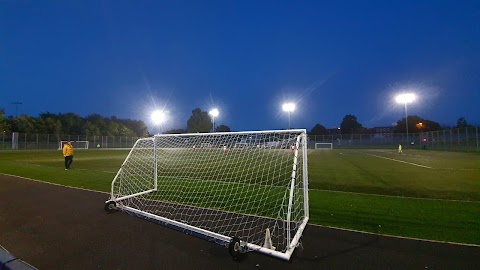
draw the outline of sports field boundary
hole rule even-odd
[[[447,244],[454,245],[472,247],[480,247],[480,245],[474,244],[462,243],[456,242],[444,241],[425,239],[412,237],[396,236],[398,235],[383,234],[357,230],[345,228],[330,226],[314,224],[309,223],[308,225],[318,227],[331,229],[350,232],[361,233],[365,234],[379,236],[383,236],[398,239],[403,239],[417,241],[435,243]]]
[[[36,179],[20,176],[2,173],[0,171],[0,175],[4,175],[12,177],[15,177],[23,179],[37,182],[42,183],[48,184],[56,186],[74,189],[93,192],[105,194],[110,194],[110,192],[106,192],[95,190],[88,189],[77,187],[69,186],[56,183],[48,182]]]
[[[397,239],[402,239],[418,241],[432,243],[439,243],[455,245],[469,247],[480,247],[480,245],[456,242],[434,240],[411,237],[400,236],[387,234],[375,233],[371,232],[345,228],[339,227],[329,226],[317,224],[309,222],[306,226],[312,226],[337,230],[351,232],[359,233],[378,236],[384,236]],[[353,192],[338,191],[315,189],[308,189],[314,191],[322,191],[336,193],[340,193],[362,195],[366,195],[384,197],[390,197],[404,199],[425,199],[437,201],[467,202],[472,203],[480,203],[477,201],[467,201],[451,200],[435,199],[421,198],[409,197],[397,196],[374,194],[359,193]],[[58,184],[35,179],[26,177],[8,174],[0,173],[2,175],[19,178],[22,179],[50,185],[77,190],[92,192],[109,195],[111,192],[106,192],[88,189]]]
[[[375,157],[380,158],[397,162],[411,165],[428,169],[434,169],[434,168],[427,166],[415,163],[404,161],[396,159],[380,156],[368,153],[358,151],[360,152],[357,153],[359,153]]]

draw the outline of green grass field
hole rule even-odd
[[[393,235],[463,243],[480,244],[480,153],[467,153],[405,150],[401,156],[393,150],[342,150],[329,151],[321,150],[309,150],[308,158],[310,209],[310,223]],[[60,151],[50,150],[37,151],[0,151],[0,173],[16,175],[64,185],[109,192],[112,180],[128,153],[124,150],[76,150],[72,171],[63,170],[63,158]]]

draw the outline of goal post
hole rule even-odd
[[[71,142],[73,147],[77,149],[89,149],[89,141],[70,141]],[[69,142],[69,141],[60,141],[59,144],[58,150],[62,150],[64,145],[65,144]]]
[[[331,143],[315,143],[315,149],[324,150],[332,150],[333,148],[333,144]]]
[[[110,198],[106,202],[105,207],[107,211],[117,209],[203,238],[229,247],[232,257],[237,252],[257,251],[288,260],[298,244],[309,217],[308,194],[307,143],[305,130],[264,131],[181,134],[166,134],[137,140],[112,182]],[[246,141],[254,142],[255,147],[237,147]],[[194,148],[206,143],[210,144],[208,148]]]

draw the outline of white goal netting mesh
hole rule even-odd
[[[163,217],[229,237],[237,236],[243,241],[260,246],[264,244],[266,228],[270,230],[273,245],[277,251],[285,251],[299,226],[308,214],[305,206],[306,182],[306,145],[304,133],[297,131],[234,133],[221,133],[162,135],[138,140],[116,176],[112,185],[112,199],[143,193],[138,195],[119,200],[118,204]]]

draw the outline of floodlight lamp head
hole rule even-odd
[[[215,109],[210,110],[209,113],[211,116],[216,117],[220,114],[219,113],[218,109],[215,108]]]
[[[166,120],[166,116],[165,112],[157,110],[152,113],[151,118],[152,122],[156,125],[162,124]]]
[[[402,104],[410,103],[414,101],[416,98],[415,94],[411,93],[404,93],[406,94],[401,94],[397,95],[395,99],[397,103]]]
[[[283,111],[288,112],[293,112],[295,109],[295,104],[293,103],[284,103],[282,107]]]

